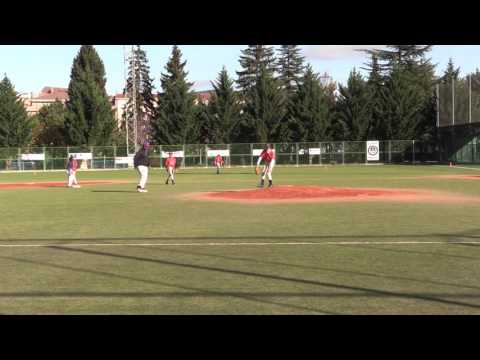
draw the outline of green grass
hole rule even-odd
[[[454,241],[480,241],[479,204],[412,204],[379,202],[357,203],[247,204],[185,200],[179,196],[187,192],[237,189],[253,187],[257,180],[251,168],[235,168],[217,176],[212,169],[181,170],[177,175],[177,186],[164,186],[164,173],[157,168],[151,172],[147,195],[134,192],[137,179],[135,171],[79,172],[78,180],[105,179],[130,180],[129,184],[85,186],[77,191],[63,188],[0,190],[0,245],[44,244],[48,247],[0,247],[0,314],[480,314],[480,245],[447,243]],[[415,178],[428,175],[480,174],[478,170],[431,166],[333,166],[329,167],[275,168],[275,184],[432,189],[473,196],[480,196],[480,180],[462,180]],[[63,172],[46,173],[0,173],[0,182],[49,181],[65,181]],[[416,244],[336,245],[332,242],[362,242],[412,241]],[[70,246],[71,244],[124,244],[129,246]],[[247,243],[239,246],[207,246],[208,243]],[[312,245],[279,245],[282,243],[316,243]],[[142,246],[146,244],[178,244],[174,246]],[[426,244],[430,241],[441,241],[443,244]]]

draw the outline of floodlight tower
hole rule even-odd
[[[138,129],[137,98],[137,72],[139,65],[137,59],[137,53],[134,46],[132,46],[132,60],[133,64],[132,69],[133,67],[132,76],[132,92],[131,97],[132,95],[133,115],[133,133],[134,131],[133,137],[135,153],[138,149]],[[138,44],[137,47],[138,49]]]
[[[123,60],[124,80],[124,93],[128,92],[127,87],[127,72],[128,62],[129,56],[127,48],[124,44],[123,47]],[[125,125],[126,137],[127,155],[128,157],[129,151],[129,120],[125,115]],[[122,109],[125,111],[126,109],[127,108]]]
[[[320,76],[320,81],[323,86],[326,86],[332,82],[332,79],[330,75],[326,72],[324,74]]]
[[[139,64],[137,56],[139,48],[139,45],[132,45],[129,51],[124,45],[124,68],[125,86],[128,98],[133,108],[132,114],[126,114],[126,134],[127,152],[129,152],[130,144],[133,144],[135,153],[137,151],[139,146],[138,137],[138,111],[137,107],[138,89],[137,87]],[[129,68],[131,77],[131,86],[129,90],[128,88],[127,66]]]

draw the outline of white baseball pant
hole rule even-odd
[[[140,181],[138,185],[139,185],[141,189],[144,189],[148,178],[148,167],[143,165],[139,165],[137,168],[137,170],[140,176]]]
[[[262,180],[265,180],[265,176],[267,175],[269,180],[272,180],[272,172],[275,165],[275,160],[271,160],[271,162],[270,163],[266,163],[262,172]]]
[[[72,187],[74,185],[78,185],[78,183],[76,177],[76,171],[70,170],[67,171],[68,177],[68,187]]]
[[[168,175],[167,182],[170,179],[172,179],[172,181],[175,181],[174,176],[174,167],[168,167],[167,169]]]

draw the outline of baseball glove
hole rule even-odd
[[[260,168],[257,166],[255,169],[255,174],[258,175],[260,174]]]

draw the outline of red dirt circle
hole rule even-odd
[[[305,186],[280,186],[278,187],[261,189],[234,191],[229,191],[210,193],[208,196],[212,198],[238,199],[242,199],[246,200],[251,199],[256,199],[260,200],[265,199],[300,199],[323,198],[339,198],[365,196],[375,196],[396,195],[399,191],[378,189],[365,189],[345,188],[327,187]],[[410,191],[409,194],[414,195]]]
[[[271,188],[233,191],[212,192],[199,194],[197,198],[205,200],[224,200],[248,202],[277,202],[282,201],[286,202],[297,201],[306,201],[351,200],[356,199],[361,200],[366,200],[370,198],[389,198],[401,196],[411,197],[418,193],[415,191],[388,189],[352,188],[324,187],[313,186],[278,186]]]
[[[272,188],[214,192],[198,193],[192,194],[188,197],[198,200],[231,201],[245,203],[284,203],[329,202],[387,201],[415,203],[422,202],[445,203],[455,203],[480,202],[480,198],[468,198],[460,195],[434,192],[426,190],[408,189],[355,188],[326,187],[314,186],[277,186]]]

